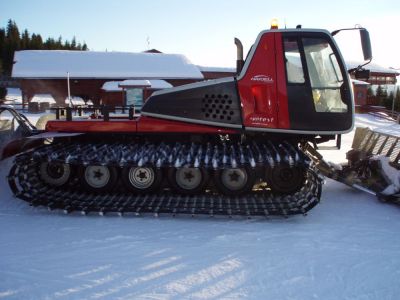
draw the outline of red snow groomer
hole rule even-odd
[[[31,203],[65,211],[135,213],[149,212],[153,213],[230,215],[279,215],[304,214],[320,201],[322,181],[315,167],[316,145],[333,139],[353,129],[354,107],[351,82],[343,59],[331,34],[324,30],[295,28],[282,30],[274,29],[261,32],[244,62],[240,40],[234,39],[238,49],[237,76],[185,85],[154,93],[145,103],[139,116],[135,116],[131,107],[118,114],[110,113],[105,107],[94,119],[88,116],[72,117],[71,108],[66,108],[66,117],[60,117],[61,108],[57,110],[57,120],[48,122],[45,130],[25,141],[24,149],[28,149],[33,140],[41,143],[17,156],[9,177],[9,183],[16,196]],[[365,61],[371,61],[371,49],[368,32],[363,28],[357,28],[360,32]],[[365,71],[360,67],[351,71],[357,74]]]

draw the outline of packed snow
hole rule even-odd
[[[127,217],[70,214],[66,216],[60,212],[49,212],[43,208],[33,208],[12,196],[5,178],[13,160],[9,159],[0,163],[0,299],[325,299],[398,299],[400,292],[400,211],[398,206],[381,203],[374,197],[328,179],[324,186],[321,203],[304,216],[265,219],[190,217],[153,216]],[[365,115],[357,115],[356,126],[366,126],[393,134],[399,134],[400,126],[395,123]],[[327,158],[337,163],[345,160],[345,152],[350,148],[353,132],[343,136],[343,146],[341,151],[323,151]]]

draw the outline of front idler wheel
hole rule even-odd
[[[116,183],[118,177],[118,173],[116,168],[108,166],[94,165],[91,165],[81,168],[80,173],[81,181],[84,187],[88,190],[94,192],[103,192],[108,191],[113,188]]]
[[[248,167],[241,168],[230,168],[219,170],[215,172],[215,182],[216,186],[223,194],[232,196],[237,195],[243,194],[252,190],[256,179],[255,170]]]
[[[301,167],[292,167],[283,165],[279,165],[272,168],[268,168],[266,172],[266,181],[268,185],[273,192],[287,194],[291,194],[296,192],[300,190],[303,186],[305,181],[306,175],[306,169]]]
[[[183,167],[181,168],[173,168],[169,170],[168,175],[168,179],[170,184],[178,193],[190,195],[196,194],[202,192],[208,180],[208,174],[204,169],[200,168]]]
[[[125,167],[122,172],[122,179],[126,187],[133,192],[140,193],[150,193],[158,190],[160,186],[162,179],[162,173],[160,169],[156,169],[151,167]]]
[[[69,164],[62,163],[58,162],[44,162],[40,164],[40,178],[46,183],[53,186],[61,186],[67,183],[69,179],[71,176],[71,168]]]

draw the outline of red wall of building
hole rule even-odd
[[[51,94],[59,105],[64,105],[64,102],[68,95],[68,87],[66,79],[21,79],[19,81],[23,96],[29,102],[35,94]],[[86,100],[90,99],[95,104],[99,104],[102,96],[102,90],[101,88],[105,82],[110,81],[107,79],[72,79],[70,81],[70,88],[71,96],[79,96]]]
[[[356,105],[367,105],[367,85],[353,85],[355,106]]]
[[[95,105],[99,105],[100,103],[114,106],[124,104],[124,92],[105,92],[102,88],[103,84],[108,81],[121,81],[127,78],[99,79],[82,79],[70,78],[70,90],[71,96],[79,96],[86,100],[92,100]],[[68,94],[67,78],[63,79],[18,79],[22,91],[23,99],[28,102],[32,99],[35,94],[51,94],[56,101],[58,105],[65,105],[65,100]],[[225,77],[233,76],[236,74],[229,72],[203,72],[204,80],[215,79]],[[178,86],[200,81],[202,80],[188,79],[167,79],[166,81],[173,86]],[[154,90],[144,90],[144,99],[148,98]]]

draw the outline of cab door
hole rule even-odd
[[[249,129],[274,129],[278,128],[278,123],[277,82],[276,73],[277,69],[276,64],[277,58],[276,47],[276,40],[280,40],[280,33],[270,32],[262,32],[259,36],[247,60],[243,70],[238,80],[238,89],[240,96],[242,108],[242,117],[244,126]]]
[[[330,36],[322,32],[288,32],[282,34],[283,50],[286,75],[288,110],[290,123],[290,129],[298,131],[336,133],[346,131],[352,128],[353,122],[353,102],[350,84],[345,68],[340,55]]]

